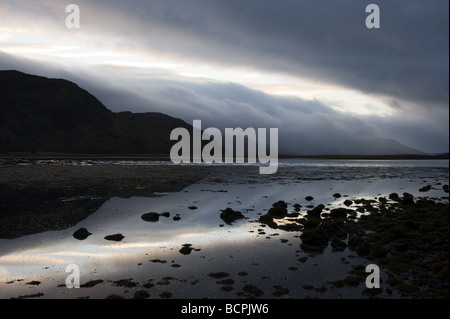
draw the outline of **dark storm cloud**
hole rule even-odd
[[[114,81],[103,83],[97,76],[79,71],[75,73],[4,54],[0,52],[0,69],[19,69],[24,72],[46,76],[69,79],[96,96],[109,108],[116,112],[125,110],[162,112],[175,117],[180,118],[191,124],[194,119],[202,119],[202,128],[216,127],[222,130],[227,127],[279,128],[279,147],[281,153],[302,154],[319,154],[329,152],[337,153],[342,151],[342,146],[350,141],[371,139],[385,136],[376,127],[359,118],[335,111],[329,107],[317,101],[308,101],[291,97],[275,96],[232,83],[197,83],[181,81],[157,79],[136,80],[128,85],[134,89],[122,88],[114,85]],[[119,83],[125,82],[122,78]]]
[[[381,98],[400,112],[396,116],[388,118],[358,117],[338,112],[320,102],[270,95],[230,83],[189,82],[169,77],[129,78],[125,73],[112,73],[105,69],[78,70],[57,68],[51,64],[37,64],[0,53],[0,68],[15,68],[29,73],[70,79],[94,94],[109,108],[115,111],[158,111],[189,121],[202,118],[205,126],[226,127],[280,127],[280,147],[289,148],[297,144],[296,153],[322,153],[343,146],[343,141],[384,137],[394,137],[409,146],[431,152],[448,150],[448,87],[449,83],[448,4],[447,0],[419,1],[380,0],[374,1],[238,0],[211,0],[95,1],[79,0],[82,27],[77,34],[89,36],[101,47],[151,55],[155,53],[184,61],[209,63],[224,67],[239,67],[283,73],[360,91]],[[39,12],[39,17],[31,21],[63,21],[66,15],[59,1],[46,0],[46,6],[37,8],[22,5],[27,17],[33,17],[33,11]],[[365,6],[373,1],[381,8],[381,28],[376,30],[365,28]],[[21,1],[6,1],[13,9]],[[48,33],[57,32],[61,29],[49,29]]]
[[[219,64],[239,65],[287,73],[353,88],[367,93],[386,95],[403,100],[435,104],[448,104],[448,87],[449,83],[448,68],[448,0],[422,1],[377,1],[381,11],[381,29],[367,29],[365,25],[365,8],[370,2],[356,0],[346,1],[266,0],[252,1],[177,0],[135,1],[131,3],[115,0],[106,2],[98,1],[93,4],[85,3],[99,13],[96,21],[91,21],[93,27],[104,27],[105,33],[110,31],[120,38],[132,37],[135,46],[142,49],[151,48],[170,54],[204,60]],[[117,19],[106,19],[112,14],[116,14]]]

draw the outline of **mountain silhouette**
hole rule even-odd
[[[149,155],[168,156],[172,147],[177,141],[170,141],[170,133],[174,128],[183,127],[192,133],[192,126],[182,120],[160,113],[149,113],[113,112],[106,107],[95,97],[74,83],[63,79],[52,79],[11,70],[0,72],[0,153],[11,152],[39,152],[107,155]],[[378,138],[366,139],[342,139],[338,136],[332,137],[334,142],[327,143],[327,147],[313,135],[300,140],[296,145],[281,145],[279,153],[289,155],[382,155],[405,154],[425,154],[417,150],[408,147],[395,140]],[[308,150],[308,154],[303,154],[302,150]]]
[[[0,152],[50,152],[96,154],[149,154],[168,155],[172,146],[176,141],[170,141],[170,132],[177,127],[183,127],[191,131],[191,126],[184,121],[159,113],[137,113],[125,112],[115,113],[109,110],[95,97],[74,83],[61,79],[50,79],[15,71],[0,71]]]

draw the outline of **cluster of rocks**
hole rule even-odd
[[[300,231],[301,249],[312,256],[321,253],[330,245],[333,251],[343,251],[348,249],[386,269],[388,273],[388,284],[405,296],[425,298],[448,298],[449,294],[448,281],[449,277],[448,236],[449,204],[427,198],[415,198],[411,193],[404,193],[401,197],[395,192],[384,198],[345,200],[344,206],[331,209],[320,204],[302,214],[298,213],[299,206],[294,205],[294,212],[288,213],[288,204],[282,201],[274,203],[265,215],[260,216],[259,222],[270,227],[290,231]]]

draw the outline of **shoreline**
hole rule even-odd
[[[64,229],[4,240],[5,246],[0,257],[3,269],[13,268],[0,285],[7,294],[1,298],[94,298],[148,298],[152,299],[183,298],[188,295],[194,298],[240,299],[253,298],[283,299],[287,298],[356,299],[383,298],[389,299],[448,298],[448,188],[447,169],[430,170],[425,174],[421,167],[404,177],[404,170],[338,167],[328,171],[320,170],[322,175],[305,175],[305,171],[287,168],[268,178],[257,175],[257,167],[219,167],[162,165],[126,166],[0,165],[0,195],[5,196],[12,188],[19,192],[18,198],[27,203],[22,193],[43,204],[43,209],[35,212],[35,216],[46,223],[62,213],[60,203],[95,204],[92,196],[97,196],[101,207]],[[68,290],[64,285],[66,263],[79,263],[85,270],[81,283],[84,288]],[[382,269],[381,290],[368,290],[365,286],[365,267],[373,262]],[[74,232],[83,226],[93,235],[80,241],[73,237]],[[23,211],[21,224],[33,224],[32,211]],[[221,211],[236,217],[240,211],[245,218],[236,220],[222,219]],[[31,191],[56,192],[50,201]],[[143,220],[142,213],[159,213],[159,220]],[[116,243],[105,239],[112,234],[122,235]],[[47,220],[41,215],[50,209],[52,213]],[[20,272],[15,274],[14,259]]]
[[[170,156],[165,154],[89,154],[67,153],[39,152],[5,152],[0,154],[0,159],[32,159],[37,160],[60,159],[79,159],[119,160],[158,160],[171,162]],[[358,155],[354,154],[338,155],[334,154],[318,155],[293,155],[279,154],[278,159],[319,159],[342,160],[424,160],[449,159],[449,153],[443,153],[441,154],[409,154],[387,155],[380,154],[378,155]]]

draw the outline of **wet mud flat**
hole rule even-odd
[[[38,233],[51,230],[61,230],[74,225],[96,211],[106,201],[112,197],[151,196],[158,192],[168,192],[179,191],[206,176],[209,172],[204,168],[192,166],[158,165],[88,165],[84,166],[76,165],[41,165],[28,161],[23,165],[5,161],[0,167],[0,238],[15,238],[30,234]]]

